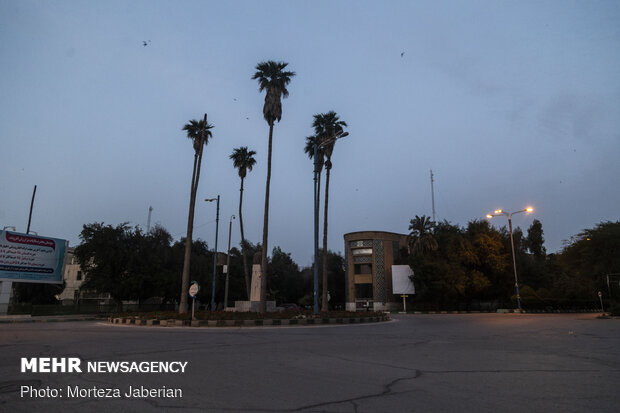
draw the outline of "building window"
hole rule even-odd
[[[372,248],[359,248],[357,249],[352,249],[352,254],[353,256],[364,255],[372,255]]]
[[[356,300],[373,300],[373,289],[372,284],[356,284],[355,287],[355,296]]]
[[[76,279],[79,280],[77,281],[82,280],[82,272],[80,271],[77,272],[77,276]]]
[[[354,264],[354,274],[372,274],[372,264]]]

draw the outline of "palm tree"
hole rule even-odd
[[[208,141],[212,136],[211,130],[214,126],[207,123],[207,114],[202,121],[190,120],[188,124],[184,125],[183,130],[187,132],[187,137],[192,140],[195,152],[191,184],[187,232],[182,279],[181,295],[179,309],[179,313],[184,313],[188,311],[188,300],[189,278],[192,237],[196,195],[199,179],[204,146],[208,145]]]
[[[317,153],[319,160],[319,171],[317,185],[317,198],[316,202],[318,211],[318,205],[320,205],[320,190],[321,174],[323,167],[324,161],[324,157],[323,148],[320,147],[321,142],[320,139],[315,136],[307,136],[306,139],[306,144],[304,148],[304,152],[308,155],[309,159],[314,160],[314,149],[315,143],[317,146]]]
[[[267,245],[268,231],[269,196],[271,172],[272,140],[274,123],[281,120],[282,112],[281,97],[286,98],[289,94],[286,87],[295,73],[293,72],[284,70],[289,63],[281,62],[268,61],[259,63],[256,67],[256,71],[252,78],[258,80],[259,84],[259,91],[267,90],[263,110],[263,115],[269,126],[268,156],[265,200],[264,219],[261,260],[261,292],[260,297],[259,312],[264,313],[266,309]]]
[[[331,158],[337,136],[343,135],[343,127],[347,127],[346,122],[340,120],[335,111],[330,111],[326,113],[314,115],[313,125],[315,131],[315,135],[322,143],[323,152],[326,159],[325,164],[326,173],[325,188],[324,224],[323,233],[323,272],[322,311],[328,311],[328,294],[327,251],[328,215],[328,202],[330,173],[332,165]]]
[[[238,169],[238,173],[241,179],[240,189],[239,212],[238,211],[239,218],[241,237],[242,256],[246,287],[247,297],[250,301],[250,290],[251,286],[250,279],[250,275],[247,263],[247,256],[245,244],[242,210],[244,180],[248,170],[251,171],[256,162],[253,156],[257,153],[253,150],[249,151],[247,147],[240,147],[234,149],[232,154],[229,157],[233,162],[234,167]]]
[[[438,244],[433,235],[433,231],[435,227],[435,223],[431,219],[431,218],[424,215],[420,217],[417,214],[414,219],[410,220],[409,230],[411,231],[409,235],[409,246],[410,244],[412,254],[420,255],[437,250]]]

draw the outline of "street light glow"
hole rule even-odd
[[[485,216],[489,219],[493,218],[493,215],[489,214],[488,214]]]
[[[534,212],[532,211],[534,210],[533,207],[527,207],[525,211],[528,213]]]
[[[501,214],[503,211],[500,209],[498,209],[493,212],[496,214]]]

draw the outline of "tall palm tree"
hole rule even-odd
[[[343,127],[347,127],[346,122],[340,120],[338,115],[333,110],[326,113],[314,115],[313,127],[315,131],[315,135],[322,143],[323,152],[326,159],[325,164],[326,173],[325,188],[324,226],[323,231],[323,277],[322,302],[321,311],[328,311],[328,285],[327,262],[327,255],[328,211],[329,187],[330,173],[332,166],[331,158],[337,136],[343,134]]]
[[[409,235],[409,243],[412,254],[421,255],[437,250],[438,244],[433,235],[433,231],[435,227],[435,224],[430,217],[424,215],[420,217],[417,214],[414,219],[410,220],[409,230],[411,231]]]
[[[319,171],[317,183],[317,197],[316,201],[318,210],[320,203],[320,192],[321,174],[323,167],[324,161],[324,157],[323,148],[320,147],[321,142],[319,137],[314,136],[307,136],[306,139],[306,144],[304,148],[304,152],[308,155],[309,159],[314,160],[314,149],[315,143],[317,146],[317,153],[319,160]]]
[[[179,313],[184,313],[188,311],[188,297],[189,281],[190,263],[194,216],[197,189],[199,180],[203,152],[203,148],[208,144],[208,140],[212,137],[212,131],[213,125],[208,124],[207,119],[206,113],[202,121],[190,120],[182,129],[187,132],[187,138],[192,140],[195,153],[194,160],[191,184],[187,231],[184,260],[182,279],[181,295],[179,309]]]
[[[232,154],[229,157],[233,162],[234,167],[238,169],[238,173],[241,179],[240,189],[239,212],[238,211],[239,218],[241,237],[242,256],[246,287],[247,299],[250,300],[250,290],[251,288],[250,275],[247,263],[247,256],[245,243],[242,210],[244,182],[248,170],[251,171],[256,162],[254,156],[256,152],[252,150],[248,151],[248,147],[240,147],[234,149]]]
[[[281,97],[286,98],[289,94],[286,87],[295,73],[290,71],[284,71],[289,63],[281,62],[267,61],[259,63],[256,67],[256,71],[252,78],[258,80],[259,84],[259,92],[266,90],[265,102],[263,109],[263,115],[269,126],[268,156],[265,200],[264,219],[261,260],[261,292],[260,297],[259,312],[264,313],[266,310],[267,264],[269,194],[270,188],[271,166],[273,127],[276,120],[280,122],[282,115]]]

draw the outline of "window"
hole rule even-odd
[[[355,299],[357,300],[364,299],[373,300],[373,291],[372,284],[356,284],[355,287]]]
[[[79,271],[78,270],[76,280],[82,280],[82,273],[83,272]]]
[[[354,274],[372,274],[372,264],[354,264]]]

